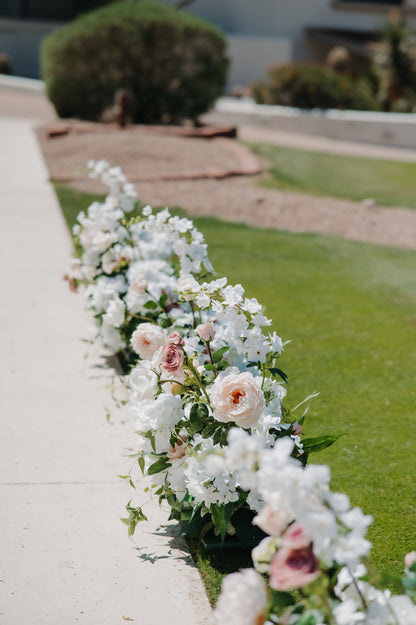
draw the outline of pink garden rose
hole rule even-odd
[[[131,338],[131,344],[134,350],[141,358],[150,360],[159,348],[166,344],[166,339],[162,328],[152,323],[143,323],[138,326]]]
[[[270,586],[276,590],[286,591],[300,588],[313,581],[318,577],[319,573],[317,558],[310,547],[299,549],[291,549],[287,547],[281,547],[271,562],[270,571]]]
[[[169,343],[163,347],[161,351],[161,358],[160,365],[168,374],[182,378],[183,376],[184,351],[180,346],[174,343]]]
[[[264,396],[259,384],[250,372],[234,373],[233,369],[231,373],[224,372],[219,375],[215,381],[211,390],[211,403],[214,412],[213,415],[215,419],[221,422],[235,422],[239,427],[248,428],[256,424],[261,415],[265,405]]]

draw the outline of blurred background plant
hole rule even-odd
[[[252,95],[257,103],[293,106],[301,108],[328,108],[370,110],[382,110],[390,112],[414,112],[416,105],[416,33],[397,11],[392,11],[388,22],[379,33],[378,41],[374,44],[372,59],[360,66],[353,62],[347,49],[342,46],[334,46],[328,53],[325,65],[314,63],[293,63],[275,66],[270,68],[266,79],[255,83],[252,87]]]
[[[225,37],[219,29],[199,18],[152,1],[120,1],[82,15],[75,20],[51,33],[43,42],[41,57],[42,73],[48,95],[60,117],[75,118],[98,121],[105,110],[113,105],[116,93],[123,89],[128,95],[131,118],[134,123],[179,123],[186,119],[196,123],[199,115],[208,110],[224,88],[228,66]]]
[[[412,112],[416,103],[416,35],[414,31],[401,17],[398,12],[393,12],[389,21],[381,32],[381,47],[375,58],[375,66],[380,78],[378,97],[385,111],[391,111]]]

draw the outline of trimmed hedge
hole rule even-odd
[[[139,2],[124,1],[115,3],[84,15],[52,33],[44,39],[41,52],[42,76],[46,84],[47,93],[60,117],[98,120],[102,112],[113,105],[116,92],[123,88],[131,94],[131,111],[135,123],[177,123],[184,119],[196,120],[199,115],[209,109],[224,87],[229,62],[225,55],[226,41],[220,30],[205,21],[154,2],[143,0]]]
[[[353,80],[348,76],[339,74],[328,68],[313,63],[298,63],[300,64],[282,65],[271,68],[268,72],[268,79],[255,84],[253,88],[253,96],[257,103],[286,105],[302,108],[329,108],[367,110],[380,110],[380,105],[372,94],[369,84],[362,80]]]

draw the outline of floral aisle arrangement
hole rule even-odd
[[[225,578],[215,612],[216,625],[415,625],[416,619],[416,552],[408,553],[405,559],[405,575],[403,579],[378,575],[367,565],[371,544],[364,536],[372,518],[363,514],[361,508],[351,508],[348,496],[330,491],[330,471],[326,465],[309,465],[305,467],[293,456],[293,442],[286,438],[277,442],[273,448],[265,449],[260,444],[256,447],[247,433],[234,429],[229,432],[229,444],[222,449],[224,466],[234,471],[234,477],[246,490],[257,489],[264,505],[253,521],[267,535],[252,552],[254,568],[234,573]],[[386,585],[394,585],[400,594],[392,595]]]
[[[82,250],[81,258],[74,262],[69,278],[72,289],[83,285],[87,303],[95,318],[95,337],[112,353],[121,353],[130,370],[126,383],[130,396],[130,408],[136,419],[137,443],[136,464],[151,480],[150,488],[161,500],[167,500],[172,510],[171,517],[180,519],[187,534],[201,537],[213,527],[223,541],[228,534],[242,533],[243,519],[250,519],[263,506],[258,488],[243,490],[233,468],[224,464],[223,452],[230,429],[236,427],[247,433],[254,446],[272,447],[277,439],[287,438],[293,442],[293,454],[306,464],[309,453],[331,445],[337,437],[325,436],[315,439],[302,438],[303,415],[297,420],[282,402],[286,394],[284,373],[277,365],[284,346],[280,337],[266,330],[272,324],[256,299],[246,297],[242,285],[229,285],[226,278],[215,278],[202,235],[190,220],[172,216],[167,209],[154,214],[150,206],[144,207],[140,216],[130,216],[135,207],[136,193],[119,168],[112,168],[104,161],[88,163],[90,175],[101,179],[111,190],[103,203],[93,202],[86,214],[80,212],[74,234]],[[138,521],[146,518],[141,508],[132,506],[129,501],[127,523],[131,534]],[[134,485],[135,476],[129,475],[130,482]],[[249,535],[254,531],[248,522]]]
[[[122,354],[129,373],[125,378],[132,413],[136,419],[137,446],[134,454],[135,464],[149,479],[147,489],[171,506],[171,517],[181,520],[187,534],[202,537],[214,529],[222,540],[236,533],[240,540],[255,538],[245,521],[263,537],[252,553],[255,567],[227,576],[215,612],[217,625],[416,625],[416,551],[406,555],[403,580],[375,574],[367,561],[371,546],[365,534],[372,519],[357,508],[351,508],[347,495],[331,492],[329,467],[307,464],[309,454],[331,445],[337,436],[304,439],[302,431],[305,413],[298,419],[286,406],[285,374],[278,365],[284,345],[278,334],[266,331],[271,324],[257,300],[246,297],[242,285],[233,285],[214,275],[203,237],[190,220],[172,216],[167,209],[155,213],[148,205],[137,214],[136,193],[119,168],[110,168],[106,161],[89,162],[90,176],[99,177],[111,190],[103,203],[94,202],[79,218],[73,232],[82,250],[81,258],[74,260],[68,277],[72,290],[82,285],[88,305],[95,317],[95,338],[111,353]],[[133,534],[137,522],[146,518],[143,510],[128,503],[126,523]],[[400,594],[391,595],[386,584],[393,585]],[[126,476],[135,487],[133,474]]]
[[[182,274],[200,276],[212,271],[203,237],[190,220],[171,216],[167,209],[154,215],[150,206],[144,207],[140,216],[129,217],[136,207],[136,192],[119,167],[110,167],[106,161],[90,161],[87,166],[91,177],[100,179],[110,190],[104,201],[91,203],[86,214],[81,212],[73,229],[76,244],[82,249],[82,257],[73,259],[68,277],[72,289],[77,290],[80,285],[84,286],[87,306],[93,313],[95,320],[95,338],[111,353],[118,353],[125,362],[129,363],[136,358],[132,353],[130,346],[131,335],[138,324],[144,322],[170,325],[169,310],[172,317],[178,309],[175,299],[177,277]]]
[[[281,379],[285,374],[275,366],[283,347],[276,333],[265,335],[262,328],[269,324],[257,300],[245,298],[241,285],[228,285],[225,278],[199,283],[189,275],[178,280],[178,298],[182,312],[169,329],[147,324],[139,325],[132,337],[132,345],[141,359],[132,370],[127,383],[131,393],[131,407],[136,419],[139,447],[138,460],[144,474],[152,476],[153,487],[158,496],[167,500],[172,509],[172,516],[186,522],[188,535],[200,535],[214,524],[224,540],[226,532],[234,533],[233,515],[240,509],[258,510],[258,494],[257,490],[243,491],[233,471],[225,466],[222,453],[230,429],[237,426],[263,445],[270,446],[280,437],[289,437],[294,442],[294,453],[306,459],[309,448],[300,438],[301,426],[283,415],[282,401],[286,392]]]

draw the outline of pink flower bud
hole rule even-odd
[[[412,552],[407,553],[404,559],[405,566],[408,568],[410,568],[415,562],[416,564],[416,551],[412,551]]]
[[[294,435],[298,435],[302,433],[303,429],[301,425],[297,422],[293,422],[292,427],[292,432]]]
[[[311,543],[311,539],[301,524],[295,522],[287,528],[282,538],[282,546],[286,547],[290,549],[301,549],[309,547]]]
[[[266,504],[257,516],[253,519],[253,523],[262,529],[266,533],[272,536],[279,536],[287,525],[288,520],[286,515],[279,511],[274,510],[269,504]]]
[[[145,278],[139,278],[132,283],[131,288],[134,292],[140,295],[145,293],[147,289],[147,282]]]
[[[183,345],[184,343],[183,339],[180,333],[176,331],[175,330],[168,338],[168,343],[170,344],[179,345]]]
[[[185,443],[187,438],[187,436],[186,436],[181,439],[178,439],[175,443],[174,447],[170,447],[167,453],[169,460],[180,459],[184,457],[186,453],[186,447]]]
[[[196,330],[199,336],[202,340],[206,342],[210,341],[214,338],[215,334],[214,325],[210,322],[206,322],[208,323],[197,325]]]

